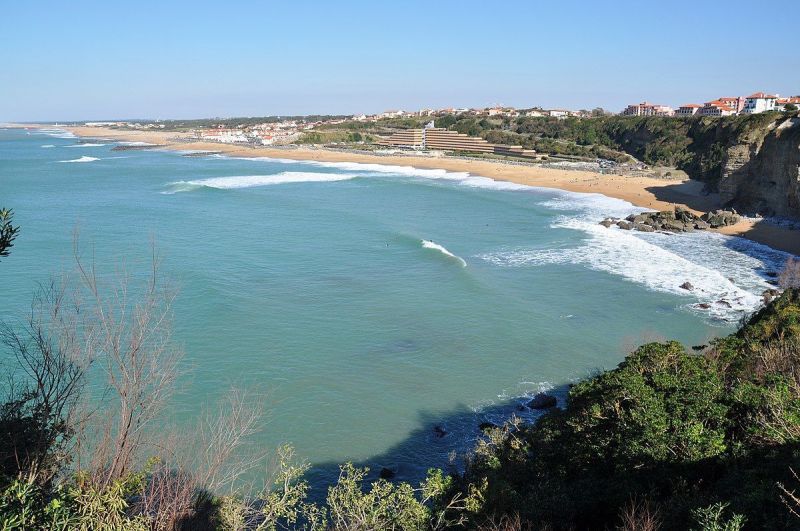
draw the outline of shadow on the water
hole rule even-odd
[[[546,410],[535,410],[526,406],[532,396],[522,396],[481,408],[478,412],[463,406],[443,415],[422,411],[419,415],[418,427],[403,440],[382,453],[361,461],[353,461],[354,466],[370,468],[367,480],[373,481],[382,476],[395,482],[404,481],[416,485],[425,478],[428,468],[439,468],[447,472],[462,470],[465,456],[471,451],[482,434],[481,426],[489,424],[500,426],[514,416],[525,422],[535,422]],[[311,486],[310,497],[317,501],[324,499],[328,487],[336,483],[342,463],[335,462],[313,463],[306,476]],[[569,386],[564,384],[546,392],[557,398],[559,407],[565,407]]]

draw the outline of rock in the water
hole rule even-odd
[[[382,479],[391,479],[396,476],[396,472],[395,471],[389,468],[385,467],[383,467],[380,472],[379,477]]]
[[[700,351],[706,348],[708,346],[706,345],[695,345],[690,348],[695,351]]]
[[[433,429],[434,433],[437,438],[441,438],[447,435],[448,433],[443,427],[436,425]]]
[[[719,299],[721,300],[716,301],[718,305],[724,306],[728,308],[731,308],[732,306],[730,302],[723,299]]]
[[[617,226],[621,229],[625,230],[629,230],[632,228],[632,224],[629,222],[624,220],[622,221],[617,222]]]
[[[557,400],[554,396],[543,393],[539,393],[533,397],[534,398],[527,403],[528,407],[532,409],[546,409],[557,406]]]
[[[643,232],[654,232],[655,228],[650,225],[643,223],[637,222],[633,224],[632,228],[635,230]]]
[[[481,431],[485,431],[498,428],[498,426],[494,423],[486,421],[479,424],[479,430]]]
[[[599,224],[607,228],[611,228],[610,227],[613,223],[610,219],[606,219],[602,221]]]
[[[679,287],[686,290],[693,290],[694,288],[694,287],[691,283],[687,281],[680,285]]]
[[[711,306],[707,303],[701,303],[697,305],[698,308],[703,309],[710,309]]]
[[[763,301],[765,304],[769,302],[780,294],[780,291],[776,289],[772,288],[768,289],[767,289],[762,292],[762,297]]]

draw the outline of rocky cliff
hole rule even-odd
[[[724,150],[717,186],[722,202],[743,212],[800,219],[800,117],[779,117],[764,126],[734,139]]]
[[[692,178],[705,182],[709,190],[718,191],[725,206],[735,208],[745,213],[800,219],[800,118],[797,113],[790,115],[775,112],[722,118],[698,117],[688,119],[656,117],[629,119],[615,117],[602,124],[603,132],[608,135],[612,145],[652,165],[673,165],[687,172]]]

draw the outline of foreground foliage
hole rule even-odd
[[[690,353],[677,342],[653,343],[640,347],[616,368],[579,383],[570,390],[568,409],[551,411],[533,426],[510,426],[494,431],[488,441],[481,442],[462,479],[463,484],[488,483],[480,516],[487,518],[518,512],[524,520],[557,528],[604,528],[620,524],[620,514],[631,499],[647,500],[651,506],[657,507],[664,529],[687,529],[694,523],[730,518],[730,527],[789,529],[800,526],[783,503],[779,485],[793,481],[790,468],[800,469],[800,321],[800,293],[791,289],[752,318],[737,334],[717,340],[702,354]]]

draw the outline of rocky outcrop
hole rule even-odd
[[[608,228],[615,225],[624,230],[635,230],[645,232],[663,231],[668,232],[692,232],[696,230],[704,230],[736,224],[741,219],[735,211],[717,210],[699,216],[685,209],[677,208],[673,211],[647,212],[629,216],[624,220],[619,220],[612,218],[607,218],[599,223]]]
[[[538,410],[551,408],[557,406],[557,400],[555,396],[549,395],[545,393],[538,393],[527,404],[529,408]]]

